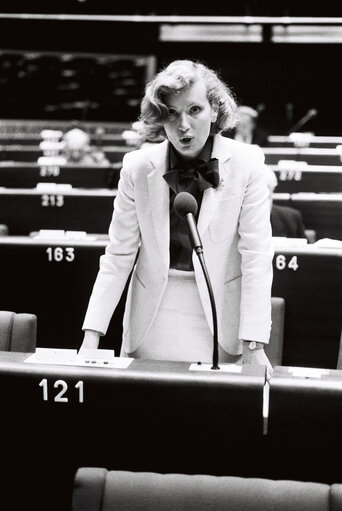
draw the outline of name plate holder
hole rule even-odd
[[[189,370],[192,371],[215,371],[216,373],[222,371],[222,372],[231,373],[241,373],[242,369],[242,365],[234,364],[233,363],[229,364],[219,364],[219,370],[213,370],[212,368],[213,364],[211,363],[194,363],[189,366]]]

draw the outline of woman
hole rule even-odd
[[[83,326],[85,333],[81,348],[98,348],[100,337],[106,333],[110,320],[132,270],[123,323],[123,338],[121,355],[137,358],[210,362],[212,351],[212,314],[209,296],[202,268],[190,244],[186,223],[173,212],[173,201],[177,192],[186,191],[196,197],[199,211],[197,225],[216,303],[220,362],[266,364],[269,377],[272,369],[263,348],[269,340],[271,321],[272,245],[267,183],[263,154],[259,148],[222,137],[219,132],[234,126],[236,104],[230,91],[215,72],[202,64],[186,60],[176,60],[159,73],[148,85],[141,106],[140,122],[149,141],[165,135],[165,141],[125,154],[109,233],[110,241],[100,261],[100,269],[92,292]],[[202,164],[209,161],[209,169]]]

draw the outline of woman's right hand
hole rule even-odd
[[[82,351],[86,349],[96,349],[98,348],[101,334],[98,332],[90,330],[86,330],[84,334],[84,336],[82,344],[78,352],[78,354],[82,354]]]

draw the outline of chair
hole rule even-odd
[[[309,244],[311,244],[317,241],[317,235],[315,230],[313,229],[305,229],[305,235],[307,239]]]
[[[5,224],[0,224],[0,236],[8,236],[9,232],[8,226]]]
[[[284,298],[278,297],[272,297],[271,300],[272,310],[271,314],[272,324],[269,344],[265,346],[265,351],[272,365],[272,366],[281,365],[282,363],[283,344],[284,332],[285,310],[285,302]]]
[[[9,351],[34,353],[36,349],[37,329],[37,316],[30,313],[17,313],[9,311],[0,311],[0,351]]]
[[[75,474],[72,497],[72,511],[114,511],[123,509],[127,511],[200,511],[204,510],[219,511],[256,511],[260,510],[267,511],[334,511],[342,510],[342,484],[326,484],[322,483],[227,476],[172,474],[163,474],[150,472],[112,471],[97,467],[80,467]]]

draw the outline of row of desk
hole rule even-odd
[[[37,162],[38,158],[44,156],[43,150],[39,146],[31,145],[18,145],[11,144],[7,145],[0,145],[0,153],[2,161],[27,162]],[[102,149],[110,163],[115,163],[121,161],[125,153],[133,149],[125,145],[107,145],[102,147]]]
[[[265,160],[266,164],[275,165],[281,160],[292,160],[306,162],[310,165],[324,165],[341,166],[342,162],[341,158],[342,154],[341,146],[327,148],[315,147],[298,148],[292,147],[263,147],[262,149],[265,155]],[[43,152],[39,145],[32,145],[28,144],[24,145],[11,143],[7,145],[0,145],[1,160],[6,160],[26,162],[37,162],[38,158],[43,156]],[[125,153],[134,148],[126,145],[116,144],[111,145],[104,145],[102,149],[110,162],[114,163],[121,160]]]
[[[312,133],[298,132],[300,133],[293,133],[289,135],[268,135],[267,142],[269,147],[286,147],[293,148],[303,146],[301,147],[316,148],[335,148],[339,145],[342,145],[342,136],[329,136],[315,135]]]
[[[33,189],[15,188],[0,188],[0,221],[8,226],[9,233],[15,235],[27,235],[31,232],[43,229],[60,229],[82,231],[94,233],[107,233],[113,210],[113,204],[117,190],[105,188],[94,189],[88,188],[73,188],[69,185],[58,184],[54,186],[50,184],[46,187],[39,186]]]
[[[106,235],[89,235],[79,240],[75,234],[62,231],[62,236],[49,239],[20,236],[0,237],[0,258],[3,269],[1,280],[0,309],[35,313],[38,317],[38,347],[76,348],[80,346],[83,334],[81,328],[88,301],[99,266],[99,257],[103,254],[108,240]],[[290,365],[336,368],[342,324],[342,248],[320,248],[313,245],[308,245],[301,247],[277,246],[273,262],[274,273],[272,295],[285,298],[285,320],[283,364]],[[125,300],[125,292],[111,320],[107,334],[102,340],[101,346],[120,351],[122,331],[122,318]]]
[[[110,165],[101,167],[95,166],[67,165],[39,165],[34,162],[2,162],[0,164],[0,180],[1,186],[9,188],[32,188],[41,182],[68,183],[75,187],[100,188],[112,188],[117,186],[121,168],[121,162],[117,162]],[[306,165],[301,162],[292,162],[287,159],[276,165],[269,165],[275,173],[278,180],[277,192],[284,193],[312,192],[323,193],[333,193],[342,192],[342,166],[316,165]]]
[[[265,160],[266,164],[274,165],[283,160],[292,160],[304,162],[310,165],[341,165],[342,161],[341,157],[342,151],[339,146],[334,148],[328,147],[329,148],[315,147],[298,148],[290,147],[263,147],[262,149],[265,155]]]
[[[33,231],[41,229],[54,229],[77,230],[99,233],[107,233],[113,209],[113,202],[118,190],[114,188],[81,188],[55,183],[42,183],[34,188],[0,188],[0,223],[7,225],[11,235],[26,235]],[[325,238],[342,239],[342,193],[303,193],[275,193],[273,197],[276,204],[294,207],[301,211],[306,229],[316,230],[316,239]]]
[[[342,192],[338,193],[310,193],[302,192],[293,194],[285,193],[274,193],[273,198],[274,204],[295,208],[301,212],[305,228],[314,230],[316,234],[316,239],[329,238],[338,240],[342,240]]]
[[[43,139],[42,132],[48,127],[53,130],[57,130],[63,133],[69,130],[73,126],[68,122],[50,120],[47,124],[43,121],[22,121],[22,127],[15,126],[15,122],[7,121],[7,128],[3,125],[0,134],[0,145],[38,145]],[[308,148],[331,148],[333,149],[342,144],[342,136],[324,136],[306,132],[300,132],[287,135],[269,135],[267,138],[267,147]],[[79,122],[79,127],[90,134],[91,140],[94,144],[99,142],[103,145],[113,145],[113,140],[116,146],[126,142],[122,134],[126,130],[131,130],[131,123],[127,122],[107,123]],[[97,132],[101,128],[101,133]]]
[[[89,133],[87,126],[83,131],[88,132],[91,145],[100,147],[105,146],[109,146],[126,145],[126,141],[122,134],[123,130],[131,128],[129,123],[121,123],[116,127],[116,132],[106,133],[106,128],[102,128],[105,133],[97,134],[96,131],[96,127],[92,128],[93,133]],[[31,133],[0,133],[0,146],[32,146],[37,148],[41,142],[45,140],[43,137],[41,132]],[[64,127],[63,130],[58,130],[63,134],[73,127],[70,125]],[[109,130],[113,131],[114,129],[112,125]],[[101,128],[99,125],[98,128]]]
[[[215,371],[188,363],[125,359],[128,365],[122,366],[114,359],[111,367],[90,366],[87,360],[80,361],[71,356],[69,363],[58,362],[56,354],[34,362],[28,354],[3,352],[0,357],[1,435],[7,441],[1,464],[2,498],[9,492],[13,510],[26,509],[45,510],[47,500],[51,511],[70,511],[73,476],[79,466],[96,466],[122,470],[213,474],[324,482],[328,483],[341,482],[338,454],[341,447],[342,407],[342,372],[334,370],[314,370],[310,368],[276,367],[269,385],[265,383],[265,368],[261,366],[242,366],[226,365]]]
[[[285,325],[282,367],[276,366],[269,386],[265,382],[265,367],[227,366],[216,372],[196,364],[131,359],[126,367],[113,364],[104,367],[101,361],[74,359],[71,355],[79,346],[83,336],[81,326],[101,255],[104,251],[116,190],[107,184],[117,178],[122,152],[111,168],[59,168],[42,170],[35,162],[0,165],[0,199],[1,223],[7,223],[11,235],[0,239],[1,280],[0,309],[35,313],[38,317],[38,347],[55,352],[48,358],[33,361],[28,354],[0,352],[1,437],[7,440],[1,463],[2,499],[8,494],[13,510],[30,509],[45,511],[49,501],[49,511],[71,511],[71,497],[74,473],[79,466],[98,466],[122,470],[198,473],[302,480],[332,483],[341,481],[339,465],[332,461],[341,448],[342,406],[342,371],[335,370],[340,347],[342,298],[342,249],[314,246],[277,246],[273,263],[274,274],[272,295],[285,298]],[[265,158],[278,171],[279,193],[274,202],[302,208],[306,227],[316,229],[319,237],[341,238],[341,199],[333,185],[340,186],[340,161],[334,149],[315,165],[326,165],[326,171],[302,169],[272,163],[271,151]],[[101,348],[120,351],[125,292],[101,344]],[[71,183],[80,188],[34,189],[38,172],[40,182]],[[328,192],[320,197],[311,196],[315,222],[305,212],[308,198],[298,197],[302,191]],[[41,238],[27,234],[43,229],[62,229],[61,237]],[[319,173],[321,181],[317,190],[297,189],[293,185],[307,187]],[[65,348],[70,354],[71,362],[58,362],[57,352]],[[20,190],[13,171],[27,180]],[[322,217],[329,219],[330,230],[321,230]],[[98,233],[84,236],[71,230]],[[25,154],[33,156],[29,144]],[[6,159],[12,152],[7,148]]]
[[[39,165],[33,162],[24,163],[16,162],[0,162],[0,180],[1,186],[8,188],[34,188],[39,183],[54,183],[61,184],[66,183],[76,187],[87,188],[91,189],[96,188],[116,188],[119,180],[120,172],[122,166],[121,162],[114,163],[109,166],[98,166],[94,165],[90,166],[76,165]]]

